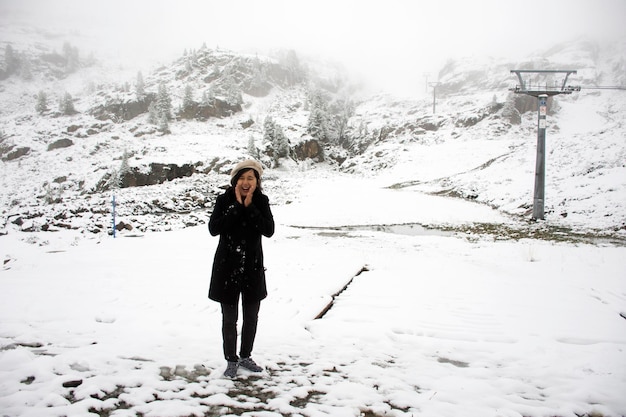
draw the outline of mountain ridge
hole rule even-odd
[[[333,171],[362,176],[391,175],[395,168],[411,162],[406,152],[426,152],[444,144],[480,140],[503,141],[493,148],[509,149],[492,163],[485,164],[495,156],[477,157],[476,170],[462,171],[439,178],[423,178],[416,187],[427,192],[447,193],[487,204],[522,218],[528,215],[528,196],[520,194],[521,184],[510,191],[494,185],[490,178],[509,170],[509,185],[532,177],[532,142],[535,128],[534,99],[513,94],[508,90],[516,81],[509,72],[516,66],[554,68],[564,65],[580,65],[576,80],[592,88],[605,82],[622,83],[626,59],[583,39],[542,51],[539,56],[517,64],[492,58],[451,61],[440,71],[436,113],[430,99],[407,100],[384,94],[366,96],[334,67],[319,72],[313,63],[301,62],[294,51],[284,51],[276,58],[209,49],[204,45],[145,75],[145,95],[155,101],[161,84],[169,91],[173,115],[166,128],[150,122],[147,101],[136,111],[126,113],[132,104],[141,103],[137,90],[138,79],[95,85],[91,74],[98,72],[98,62],[90,56],[83,65],[48,84],[33,65],[30,75],[38,81],[18,80],[15,73],[1,81],[3,129],[0,150],[3,155],[3,232],[49,230],[61,227],[100,233],[110,231],[110,200],[113,189],[126,204],[119,207],[119,217],[140,230],[165,230],[204,222],[198,211],[208,210],[233,162],[252,154],[278,174],[323,166]],[[567,140],[558,142],[564,155],[573,148],[579,156],[588,152],[582,135],[589,133],[604,139],[604,147],[581,170],[573,160],[559,162],[559,169],[576,178],[589,179],[590,175],[615,177],[602,194],[590,190],[573,192],[562,175],[554,179],[560,186],[557,203],[547,207],[551,220],[568,226],[624,233],[626,218],[620,196],[624,195],[624,142],[624,99],[613,91],[585,91],[555,100],[548,137],[562,139],[563,106],[571,113],[573,103],[591,102],[604,116],[584,132],[569,131]],[[40,115],[35,111],[35,91],[57,88],[63,80],[83,87],[72,90],[76,114],[64,115],[52,109]],[[289,143],[288,154],[279,157],[266,124],[268,116]],[[568,192],[578,201],[611,197],[602,207],[582,208],[567,198]],[[65,53],[49,65],[67,66],[75,48],[65,43]],[[186,87],[192,85],[192,106],[184,107]],[[588,221],[595,215],[613,218],[604,222]],[[121,189],[111,183],[127,175]],[[319,126],[313,123],[312,112],[319,112]],[[402,178],[394,178],[388,184],[407,182]],[[211,101],[201,110],[207,93]],[[142,181],[145,187],[129,187]],[[288,185],[281,180],[277,190]],[[611,205],[618,211],[609,216]]]

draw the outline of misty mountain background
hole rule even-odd
[[[322,166],[339,173],[369,177],[392,171],[410,145],[432,146],[476,139],[511,142],[507,152],[457,175],[425,180],[400,178],[392,186],[417,186],[433,193],[454,196],[489,205],[521,219],[527,219],[532,208],[532,189],[510,185],[524,181],[532,184],[536,130],[536,99],[509,91],[517,82],[510,69],[576,69],[568,83],[582,87],[580,92],[549,100],[547,141],[559,139],[548,158],[547,220],[571,229],[622,235],[626,230],[625,190],[626,162],[624,115],[626,104],[626,41],[603,44],[584,37],[538,50],[521,61],[479,56],[449,60],[436,75],[436,90],[425,80],[426,98],[374,94],[339,65],[301,55],[295,50],[277,50],[271,55],[241,53],[201,43],[194,48],[182,50],[178,58],[147,70],[122,66],[74,43],[57,33],[20,26],[3,27],[0,41],[0,155],[3,167],[0,200],[2,233],[74,229],[88,236],[111,233],[112,195],[117,198],[117,230],[133,231],[168,230],[204,223],[216,194],[222,191],[232,165],[244,157],[256,157],[269,169],[264,185],[276,203],[289,203],[291,183],[280,180],[282,174],[301,176]],[[585,124],[583,119],[560,118],[564,102],[590,109],[605,119],[602,128],[571,135],[565,126]],[[560,79],[536,79],[542,83],[560,83]]]

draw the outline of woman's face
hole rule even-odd
[[[248,170],[242,174],[239,178],[236,185],[239,189],[239,191],[244,198],[249,193],[253,193],[256,188],[257,184],[257,180],[253,170]]]

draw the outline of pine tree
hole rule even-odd
[[[65,42],[63,46],[63,50],[66,63],[66,69],[69,74],[75,71],[79,68],[79,52],[76,47],[72,47],[69,42]]]
[[[250,135],[247,148],[249,156],[253,158],[258,159],[259,157],[259,152],[255,144],[255,140],[253,135]]]
[[[168,134],[170,133],[168,119],[163,113],[160,117],[158,124],[157,130],[162,133],[164,134]]]
[[[118,170],[114,171],[110,178],[109,183],[110,188],[115,189],[124,187],[124,179],[127,173],[131,171],[129,164],[129,156],[130,158],[129,152],[125,149],[122,156],[120,166]]]
[[[170,96],[164,83],[160,83],[158,89],[156,106],[159,119],[164,117],[169,121],[172,117],[172,105]]]
[[[287,69],[289,76],[289,80],[290,84],[294,84],[300,81],[304,78],[304,72],[301,67],[299,60],[295,51],[290,49],[287,53],[280,57],[280,61],[283,67]]]
[[[37,112],[37,113],[42,114],[48,110],[48,101],[47,96],[45,92],[41,90],[38,94],[37,97],[37,102],[35,108]]]
[[[328,131],[327,114],[321,109],[316,107],[311,107],[307,128],[307,131],[312,137],[321,141],[325,141],[329,138]]]
[[[32,71],[32,67],[31,63],[26,57],[22,57],[20,60],[21,65],[20,66],[20,75],[23,80],[27,81],[31,81],[33,78]]]
[[[145,97],[145,86],[143,76],[140,70],[137,74],[136,89],[136,97],[138,101],[142,101]]]
[[[72,96],[68,93],[66,92],[60,100],[59,105],[59,110],[62,114],[66,115],[70,115],[75,113],[76,112],[74,106]]]
[[[307,131],[312,137],[321,141],[326,141],[330,139],[330,134],[329,123],[330,118],[329,114],[327,101],[320,90],[314,90],[311,94],[309,101],[310,101],[309,109],[310,109]]]
[[[214,103],[215,99],[215,95],[213,86],[211,86],[207,91],[206,89],[203,93],[202,100],[202,105],[205,106],[210,106]]]
[[[129,160],[130,156],[128,151],[126,148],[123,153],[119,171],[121,175],[122,176],[129,172],[130,172]]]
[[[149,105],[148,110],[148,123],[153,124],[157,124],[157,123],[159,119],[157,108],[156,101],[152,101]]]
[[[264,122],[264,141],[270,143],[272,150],[275,166],[279,166],[279,158],[286,157],[289,155],[289,142],[281,127],[275,123],[271,116],[267,116]]]
[[[274,131],[275,131],[275,135],[274,139],[273,146],[274,151],[277,158],[287,157],[289,153],[289,144],[288,140],[283,131],[282,127],[276,124]]]
[[[240,88],[231,76],[227,76],[224,86],[224,91],[226,102],[232,106],[239,105],[243,103],[242,93]]]
[[[332,105],[331,113],[333,113],[332,123],[334,135],[338,144],[345,144],[349,139],[346,134],[349,120],[354,114],[355,107],[353,102],[347,98],[336,100],[336,102]]]
[[[271,116],[268,115],[265,119],[264,122],[263,126],[264,130],[263,140],[266,142],[272,143],[274,142],[275,134],[275,124]]]
[[[193,98],[193,90],[191,86],[192,85],[187,84],[185,87],[182,105],[182,111],[184,112],[193,107],[194,103]]]

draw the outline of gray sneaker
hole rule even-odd
[[[252,358],[249,357],[245,358],[241,358],[238,365],[252,372],[259,372],[263,371],[263,368],[256,364],[254,360]]]
[[[228,378],[235,378],[237,374],[239,363],[235,361],[228,361],[226,370],[225,370],[223,375]]]

